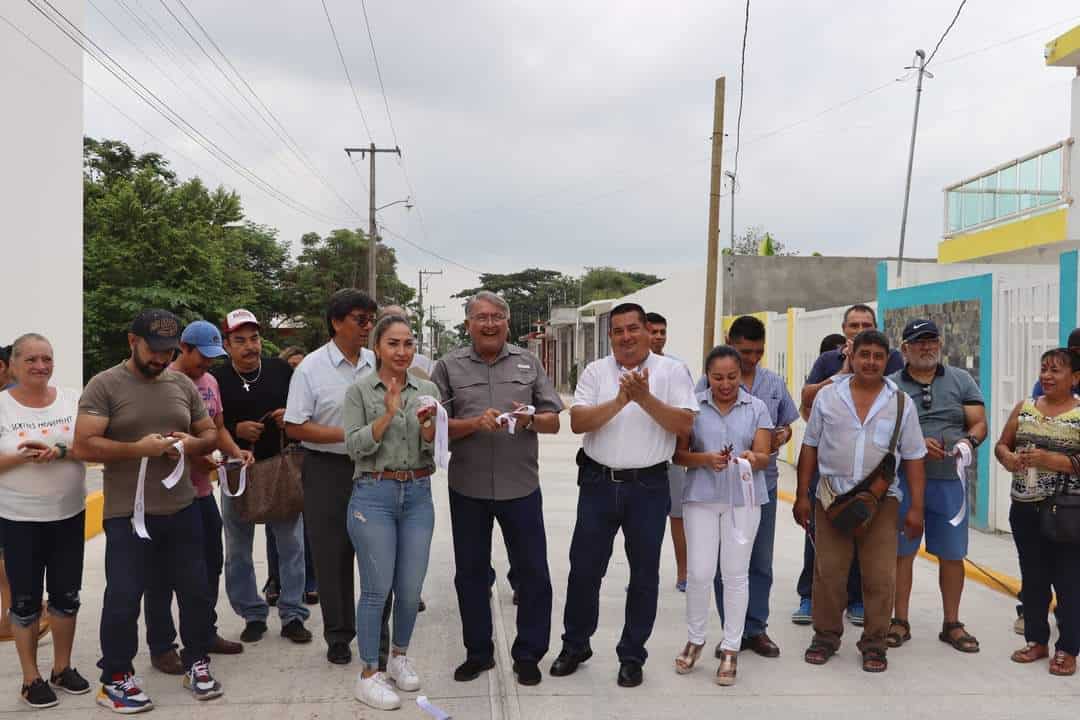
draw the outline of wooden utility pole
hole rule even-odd
[[[716,299],[719,270],[718,266],[719,254],[719,220],[720,198],[722,183],[722,162],[725,80],[723,76],[715,81],[714,110],[708,220],[707,267],[702,359],[711,351],[715,341],[716,317]]]
[[[369,205],[368,260],[368,277],[366,287],[367,292],[374,301],[378,302],[376,282],[377,272],[377,246],[378,236],[376,220],[375,165],[376,153],[396,153],[400,158],[401,152],[399,147],[379,149],[372,142],[368,148],[344,148],[348,156],[355,152],[360,154],[362,159],[365,154],[370,155]],[[356,287],[358,279],[359,254],[354,260],[352,276],[352,286]]]

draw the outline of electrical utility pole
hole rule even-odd
[[[418,273],[418,313],[419,317],[418,338],[418,352],[423,352],[424,308],[423,300],[424,284],[424,279],[425,275],[429,276],[442,275],[444,271],[429,271],[421,269]]]
[[[369,193],[368,276],[366,291],[374,301],[378,302],[376,282],[377,270],[377,252],[378,236],[376,222],[376,184],[375,161],[376,153],[394,153],[401,157],[400,147],[388,148],[377,148],[373,141],[368,148],[344,148],[350,159],[352,153],[359,153],[363,160],[364,154],[369,154],[370,164]],[[359,254],[354,259],[351,285],[356,288],[358,282]]]
[[[705,304],[702,359],[706,356],[712,348],[715,341],[717,282],[718,277],[719,233],[719,211],[722,180],[722,160],[725,78],[721,77],[715,81],[710,186],[708,217],[708,226]]]
[[[435,356],[437,354],[439,346],[439,338],[437,330],[435,315],[436,310],[445,308],[445,306],[430,305],[429,308],[430,314],[429,323],[431,330],[431,343],[429,351],[432,359],[436,359]]]
[[[910,142],[900,234],[896,279],[899,287],[902,282],[902,272],[911,183],[922,87],[924,75],[933,79],[933,75],[926,70],[926,53],[921,48],[915,52],[917,65],[909,66],[905,69],[917,71],[916,93],[913,123]]]

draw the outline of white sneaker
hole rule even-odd
[[[382,710],[393,710],[401,707],[401,701],[390,685],[385,673],[378,672],[371,676],[364,679],[362,672],[358,675],[354,693],[357,700],[375,709]]]
[[[420,679],[407,655],[392,655],[388,662],[387,673],[401,691],[412,692],[419,690],[421,686]]]

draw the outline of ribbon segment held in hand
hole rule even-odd
[[[217,471],[221,492],[228,497],[238,497],[244,494],[246,487],[246,479],[247,465],[242,465],[240,469],[238,481],[238,490],[234,493],[229,490],[229,485],[227,479],[227,472],[225,464],[218,465]]]
[[[743,502],[741,506],[736,506],[735,487],[734,483],[731,487],[730,505],[733,516],[734,539],[739,545],[744,545],[750,542],[752,538],[748,537],[742,530],[750,525],[750,515],[755,505],[755,494],[753,480],[753,468],[747,459],[734,457],[728,467],[728,472],[736,472],[736,482],[740,488]]]
[[[962,523],[967,513],[967,499],[968,491],[966,473],[967,468],[971,465],[973,458],[972,450],[967,442],[961,441],[956,444],[952,454],[956,456],[956,466],[957,474],[961,484],[962,492],[962,500],[960,509],[956,515],[949,521],[952,526],[957,527]]]
[[[514,435],[519,416],[527,416],[535,414],[536,408],[531,405],[521,407],[509,412],[504,412],[497,417],[497,421],[501,424],[506,424],[509,434]]]
[[[148,466],[149,458],[145,457],[141,459],[134,503],[132,523],[136,533],[140,538],[149,540],[150,536],[145,523],[145,479]],[[176,466],[161,482],[166,489],[172,489],[183,475],[185,467],[184,447],[182,441],[177,441],[172,446],[179,454]]]
[[[436,429],[434,445],[434,455],[436,464],[440,469],[447,470],[451,455],[449,448],[448,429],[448,414],[444,406],[435,398],[429,395],[424,395],[417,398],[421,408],[436,407]]]

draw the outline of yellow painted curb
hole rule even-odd
[[[103,519],[104,499],[103,492],[99,491],[95,491],[88,495],[86,501],[85,530],[85,539],[88,540],[103,532]]]
[[[965,559],[964,567],[966,577],[987,587],[1015,599],[1019,593],[1021,585],[1020,579],[986,568],[977,565],[971,561]],[[777,494],[778,498],[790,504],[794,504],[795,498],[791,493],[778,490]],[[924,546],[919,548],[919,556],[937,564],[938,558],[926,551]]]

